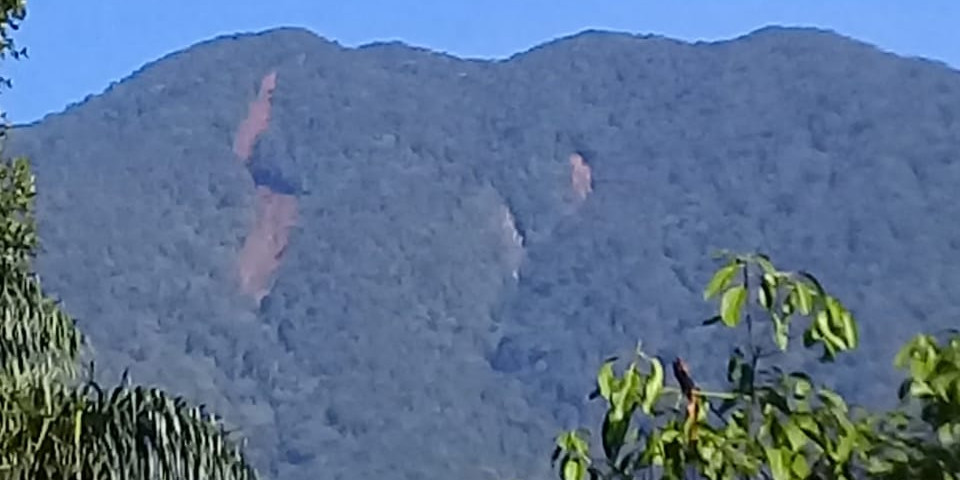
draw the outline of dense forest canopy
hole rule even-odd
[[[12,132],[12,151],[30,156],[39,183],[40,274],[89,336],[108,381],[130,365],[130,376],[209,404],[250,437],[253,461],[270,478],[357,477],[482,479],[545,474],[554,432],[595,418],[585,398],[603,355],[643,342],[648,352],[668,358],[681,354],[704,384],[721,375],[729,344],[699,324],[710,312],[690,313],[713,266],[707,254],[719,248],[776,252],[782,264],[815,270],[861,321],[862,348],[829,371],[831,385],[865,405],[887,400],[899,380],[889,361],[898,346],[914,333],[954,326],[960,307],[960,201],[960,73],[931,61],[901,58],[833,33],[809,29],[767,28],[728,42],[690,44],[659,37],[590,31],[555,41],[502,61],[464,60],[391,42],[346,49],[299,28],[214,39],[154,62],[95,97]],[[264,283],[260,289],[242,289],[245,267]],[[250,151],[234,148],[243,135],[250,136]],[[866,294],[880,284],[889,295]]]

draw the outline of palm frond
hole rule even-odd
[[[245,458],[237,441],[231,439],[219,421],[198,407],[189,406],[182,398],[172,397],[157,389],[118,387],[106,392],[92,382],[86,388],[72,389],[41,382],[29,388],[0,390],[0,478],[45,480],[72,478],[94,479],[179,480],[252,480],[258,477]]]
[[[84,341],[83,337],[71,318],[53,301],[45,296],[37,277],[0,263],[0,375],[9,380],[21,378],[48,377],[73,378],[76,373],[76,362]]]
[[[36,228],[32,212],[35,193],[35,180],[25,159],[0,162],[0,373],[6,381],[15,381],[24,377],[73,376],[78,355],[83,343],[83,337],[70,317],[60,309],[56,302],[44,294],[39,279],[31,270],[30,262],[35,252],[37,243]]]
[[[79,387],[75,382],[77,361],[84,339],[71,318],[53,300],[46,296],[30,265],[38,242],[33,214],[34,178],[25,159],[0,162],[0,479],[58,479],[205,480],[243,480],[257,478],[238,447],[215,418],[177,398],[156,389],[118,387],[106,392],[92,381]]]

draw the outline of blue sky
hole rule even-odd
[[[15,123],[32,121],[96,93],[146,63],[168,53],[221,34],[261,30],[284,25],[305,27],[349,47],[380,40],[395,40],[469,57],[504,57],[548,40],[589,28],[660,34],[688,40],[713,40],[734,37],[770,24],[816,26],[832,29],[900,54],[933,58],[960,67],[960,0],[926,0],[918,2],[883,0],[661,0],[362,0],[340,1],[308,0],[97,0],[40,1],[29,2],[27,22],[15,38],[29,50],[30,59],[2,66],[2,73],[13,77],[15,88],[0,95],[0,106]]]

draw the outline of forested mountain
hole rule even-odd
[[[555,41],[502,61],[465,60],[392,42],[347,49],[301,29],[286,29],[214,39],[152,63],[102,93],[12,133],[11,151],[31,156],[39,184],[40,274],[88,334],[107,379],[116,380],[126,367],[139,382],[158,384],[211,406],[248,437],[255,462],[270,478],[294,480],[320,478],[543,478],[556,429],[592,422],[585,398],[602,357],[631,349],[639,338],[652,354],[685,357],[701,384],[721,378],[728,344],[698,326],[709,310],[699,297],[716,249],[770,251],[787,268],[809,268],[840,296],[861,320],[863,348],[829,377],[835,387],[870,405],[894,399],[893,352],[911,334],[957,325],[960,317],[960,73],[931,61],[901,58],[823,30],[768,28],[731,41],[690,44],[659,37],[590,31]]]

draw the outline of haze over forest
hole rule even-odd
[[[89,336],[104,379],[115,381],[127,367],[131,377],[207,404],[248,437],[255,465],[270,478],[292,480],[322,478],[546,478],[554,434],[561,428],[596,423],[597,410],[585,400],[603,357],[632,350],[637,341],[667,359],[681,354],[704,385],[721,380],[729,343],[699,326],[711,310],[700,298],[718,249],[767,251],[786,268],[805,268],[817,274],[860,318],[862,348],[830,371],[830,384],[868,406],[893,398],[898,378],[890,364],[896,348],[914,333],[955,326],[960,309],[960,127],[960,73],[934,61],[901,58],[829,31],[770,27],[730,41],[691,44],[660,37],[592,31],[557,40],[502,61],[464,60],[394,42],[346,49],[305,30],[286,28],[210,40],[152,63],[86,101],[12,132],[11,153],[29,154],[39,183],[40,275]]]

